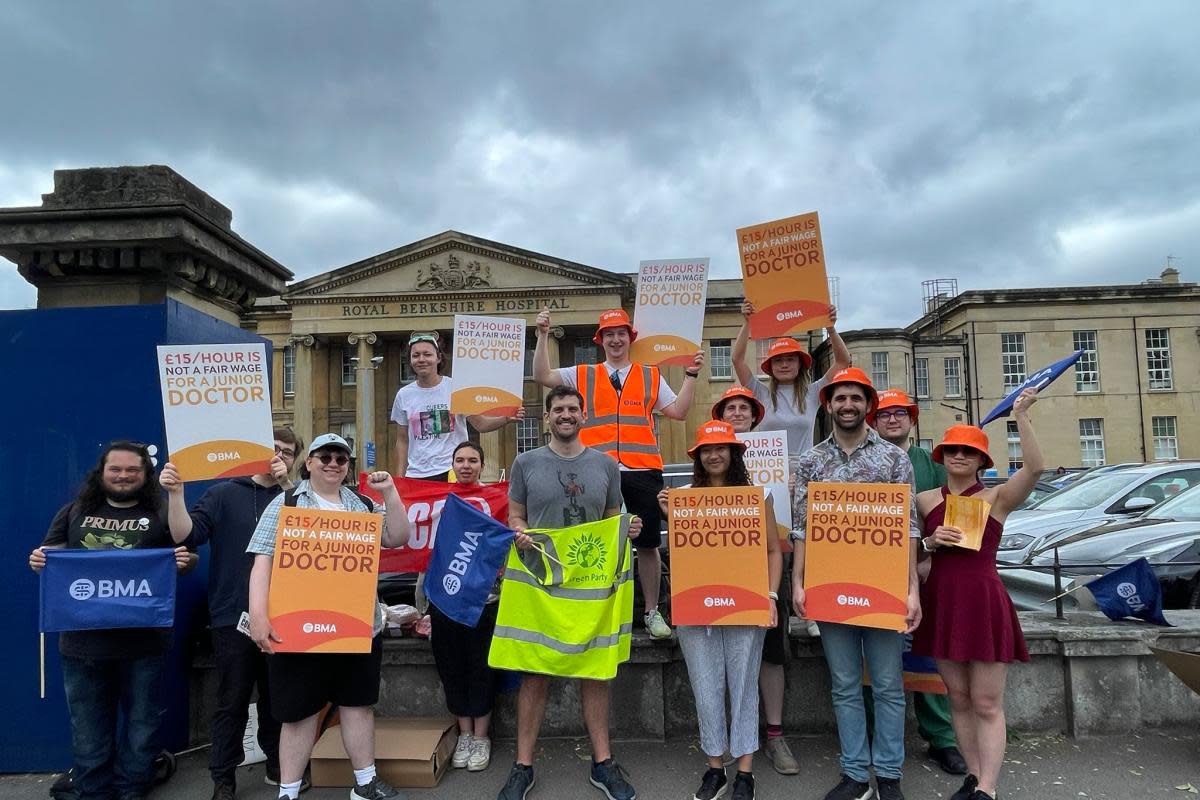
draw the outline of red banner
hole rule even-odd
[[[406,509],[412,528],[409,543],[403,547],[382,549],[380,557],[380,573],[426,572],[432,554],[441,510],[449,494],[455,494],[505,525],[508,519],[508,482],[468,485],[399,477],[393,477],[394,481]],[[366,473],[360,475],[359,490],[379,505],[383,499],[368,487]]]

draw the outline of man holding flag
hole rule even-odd
[[[65,693],[70,715],[73,757],[73,786],[80,800],[105,800],[114,796],[132,800],[147,797],[154,779],[154,761],[159,753],[158,731],[164,708],[161,697],[165,659],[172,642],[172,628],[163,626],[63,630],[59,642]],[[173,547],[157,479],[146,446],[119,440],[105,447],[95,468],[89,472],[76,499],[58,510],[41,545],[30,552],[29,566],[39,574],[47,564],[46,550],[61,548],[96,550],[135,550]],[[104,592],[74,592],[76,587],[96,585],[83,572],[72,583],[71,603],[100,605]],[[141,572],[115,577],[123,583],[134,582],[139,587],[132,597],[121,597],[117,602],[132,606],[143,592]],[[175,547],[174,559],[179,572],[195,563],[185,547]],[[120,567],[115,560],[108,565],[110,576]]]
[[[584,419],[583,397],[576,389],[558,385],[547,393],[545,419],[551,434],[548,445],[519,455],[511,468],[509,525],[516,533],[516,546],[526,550],[535,546],[533,538],[523,532],[528,528],[558,528],[619,516],[622,501],[621,480],[616,461],[584,445],[578,436]],[[584,717],[592,747],[591,783],[612,800],[634,800],[636,792],[626,779],[626,773],[611,757],[608,726],[610,687],[608,681],[581,679],[581,697]],[[523,678],[518,698],[517,747],[516,759],[508,779],[496,800],[523,800],[534,784],[533,753],[545,709],[550,675],[528,672]],[[630,539],[640,531],[640,522],[635,519],[629,528]],[[498,639],[492,640],[494,653]]]

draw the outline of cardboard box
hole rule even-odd
[[[376,718],[375,723],[375,748],[377,773],[384,780],[395,787],[424,788],[436,786],[450,763],[457,738],[457,721],[447,717],[411,717],[407,718]],[[342,742],[340,725],[335,725],[324,732],[313,749],[311,761],[311,781],[315,787],[350,787],[354,785],[353,772]]]
[[[1150,647],[1151,652],[1178,677],[1195,692],[1200,694],[1200,654],[1162,649],[1154,647]]]

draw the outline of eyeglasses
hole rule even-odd
[[[295,451],[291,449],[274,446],[274,452],[278,455],[288,458],[295,458]]]
[[[323,465],[329,465],[331,461],[336,463],[339,466],[343,466],[347,464],[349,460],[348,456],[340,453],[336,454],[326,453],[320,453],[315,456]]]
[[[878,411],[876,414],[876,419],[884,420],[893,419],[901,420],[909,418],[909,411],[904,408],[899,408],[895,409]]]
[[[942,451],[943,455],[958,456],[971,456],[978,452],[975,448],[963,445],[942,445]]]

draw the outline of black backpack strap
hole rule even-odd
[[[286,507],[296,507],[297,504],[295,488],[290,488],[285,491],[283,505]]]
[[[375,505],[372,499],[354,489],[350,489],[364,504],[368,510],[368,512],[374,513],[375,509]]]

